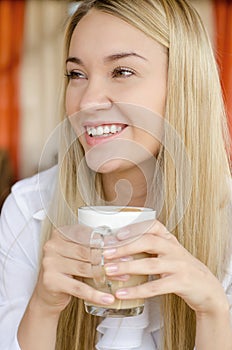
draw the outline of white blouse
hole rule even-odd
[[[36,175],[31,178],[22,180],[13,186],[11,195],[7,199],[2,210],[0,224],[0,350],[20,350],[17,338],[17,334],[18,326],[34,289],[36,283],[39,267],[39,252],[41,225],[46,215],[45,204],[48,206],[52,196],[57,172],[57,166],[46,171]],[[99,325],[97,329],[99,333],[99,340],[96,346],[97,350],[156,350],[160,349],[160,343],[162,328],[162,320],[159,309],[159,297],[147,300],[143,314],[135,317],[121,318],[105,318]],[[232,262],[224,280],[223,285],[231,305],[232,305]]]

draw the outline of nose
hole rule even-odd
[[[88,113],[88,111],[91,113],[96,110],[108,109],[111,108],[112,104],[112,100],[109,96],[109,92],[107,88],[106,83],[99,77],[100,78],[90,79],[88,80],[86,85],[82,92],[80,94],[80,109],[83,110]]]

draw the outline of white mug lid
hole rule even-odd
[[[134,207],[112,206],[88,206],[78,208],[78,222],[91,227],[106,226],[110,227],[112,229],[118,229],[124,226],[148,220],[154,220],[156,217],[156,212],[153,208]],[[131,209],[131,211],[127,210]]]

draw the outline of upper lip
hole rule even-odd
[[[83,123],[83,127],[95,127],[103,125],[117,125],[115,124],[128,125],[124,122],[118,121],[102,121],[96,120],[98,121],[86,121]]]

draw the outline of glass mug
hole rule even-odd
[[[78,222],[93,228],[89,244],[91,251],[91,265],[93,274],[93,278],[85,278],[84,282],[98,290],[114,295],[117,289],[139,285],[147,282],[148,277],[144,275],[132,275],[127,281],[111,280],[105,275],[104,264],[105,262],[103,253],[105,249],[128,243],[125,241],[118,241],[115,235],[118,229],[130,224],[141,222],[148,220],[154,220],[156,217],[156,211],[150,208],[136,207],[104,206],[90,206],[88,207],[80,207],[78,210]],[[104,317],[109,316],[119,317],[122,316],[135,316],[141,314],[144,308],[144,299],[122,300],[116,299],[114,303],[108,306],[96,305],[85,301],[85,311],[90,314]],[[140,259],[146,257],[147,253],[141,253],[133,256],[133,259]]]

